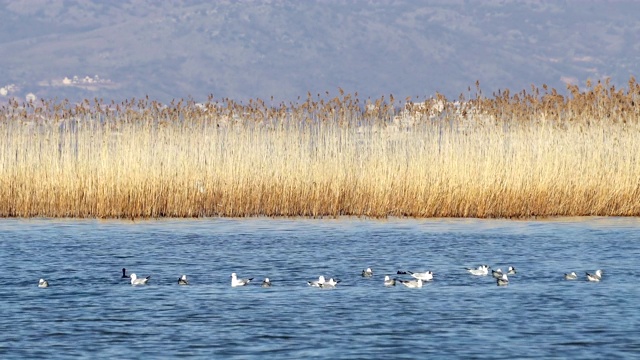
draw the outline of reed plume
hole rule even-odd
[[[393,95],[363,102],[340,89],[337,97],[307,94],[305,101],[275,104],[254,98],[245,105],[226,98],[199,103],[180,99],[166,105],[145,98],[107,103],[97,98],[77,104],[41,100],[28,103],[10,102],[0,108],[0,217],[93,217],[106,218],[240,216],[386,216],[443,217],[624,216],[640,216],[640,112],[638,105],[640,86],[631,78],[626,89],[618,89],[606,82],[588,83],[585,90],[569,85],[565,96],[546,86],[516,93],[504,89],[487,99],[476,84],[476,97],[451,101],[439,94],[429,100],[397,102]]]

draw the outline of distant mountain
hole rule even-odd
[[[37,97],[78,99],[95,97],[118,101],[129,98],[146,96],[165,102],[178,98],[206,99],[209,94],[244,101],[250,98],[291,102],[308,92],[336,95],[339,87],[350,93],[358,92],[361,99],[391,94],[397,98],[430,96],[439,92],[450,98],[474,93],[477,79],[486,95],[504,87],[516,91],[546,84],[564,92],[566,81],[583,85],[588,78],[595,80],[609,77],[620,87],[624,87],[630,75],[637,74],[640,62],[640,24],[640,1],[454,1],[376,1],[208,1],[202,0],[180,1],[0,0],[0,102],[14,96],[24,99],[29,92]]]

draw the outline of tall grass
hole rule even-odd
[[[632,77],[626,90],[618,90],[606,83],[588,84],[586,91],[570,86],[566,97],[546,88],[511,94],[507,90],[486,98],[477,87],[474,98],[453,102],[439,95],[424,102],[400,101],[391,97],[361,103],[357,95],[311,96],[292,104],[270,104],[258,99],[242,105],[228,99],[197,104],[191,101],[175,102],[167,106],[145,99],[106,104],[97,99],[80,104],[41,101],[27,104],[12,102],[0,109],[0,216],[93,217],[304,216],[520,217],[543,216],[609,215],[640,216],[640,88]]]

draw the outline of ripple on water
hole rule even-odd
[[[0,265],[5,274],[20,274],[0,279],[0,328],[12,330],[0,332],[0,358],[94,357],[144,357],[335,358],[376,358],[459,357],[494,358],[543,357],[628,357],[639,350],[640,342],[634,335],[640,320],[635,302],[640,291],[636,285],[640,244],[636,241],[640,219],[578,218],[529,221],[458,219],[437,220],[291,219],[222,219],[126,221],[32,220],[0,220]],[[385,288],[381,282],[385,274],[398,278],[397,270],[434,271],[434,280],[421,289]],[[463,269],[485,263],[504,269],[513,264],[519,270],[507,287],[496,287],[493,277],[473,277]],[[333,290],[310,288],[305,282],[321,275],[339,278],[342,282]],[[119,275],[123,266],[131,273],[152,276],[149,286],[133,287]],[[241,289],[229,287],[231,271],[255,281]],[[587,283],[583,273],[600,268],[606,269],[602,283]],[[581,280],[564,282],[561,274],[576,270]],[[177,277],[187,273],[191,286],[177,286]],[[39,289],[36,281],[43,276],[52,283],[48,289]],[[374,278],[362,278],[359,273],[366,267],[374,268]],[[275,284],[269,290],[258,286],[265,276]]]

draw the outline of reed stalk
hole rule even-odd
[[[356,95],[341,94],[336,98],[308,95],[304,102],[269,105],[259,98],[243,105],[228,99],[197,104],[191,101],[177,101],[167,106],[145,99],[106,104],[97,99],[78,104],[47,102],[20,104],[14,101],[0,108],[0,217],[91,217],[106,218],[242,216],[326,216],[495,217],[518,218],[540,216],[640,216],[640,112],[637,107],[640,89],[632,77],[627,89],[619,90],[607,83],[589,84],[584,91],[570,85],[566,97],[546,88],[511,94],[507,89],[489,98],[482,96],[478,86],[476,98],[453,102],[439,95],[423,102],[382,98],[361,104]]]

